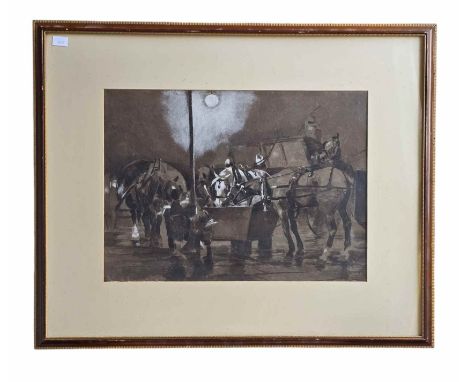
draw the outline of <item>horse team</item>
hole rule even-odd
[[[195,195],[191,195],[182,176],[175,168],[161,161],[138,160],[130,163],[123,168],[117,177],[111,180],[109,192],[115,192],[117,196],[116,211],[124,202],[130,212],[133,224],[130,238],[137,247],[141,244],[141,237],[138,227],[139,222],[143,223],[145,237],[151,246],[158,247],[162,246],[161,230],[162,220],[165,222],[168,245],[172,252],[176,250],[176,242],[180,241],[190,245],[191,249],[200,251],[200,241],[207,249],[206,261],[212,264],[210,228],[215,223],[206,211],[206,207],[231,208],[238,206],[246,206],[265,211],[272,208],[279,218],[288,246],[285,258],[301,262],[304,255],[304,245],[298,229],[297,219],[299,215],[303,214],[313,234],[318,234],[318,222],[325,221],[329,237],[319,259],[326,261],[332,248],[337,230],[336,215],[342,219],[344,234],[344,258],[348,260],[351,243],[351,219],[348,212],[348,206],[353,187],[353,179],[346,172],[330,163],[314,169],[305,167],[281,169],[275,172],[265,168],[264,164],[250,168],[235,164],[228,158],[222,171],[216,171],[213,167],[205,166],[198,169],[195,181]],[[262,245],[271,252],[271,237],[262,241]]]

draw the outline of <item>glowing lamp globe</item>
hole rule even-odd
[[[207,107],[212,108],[216,107],[219,103],[219,97],[215,94],[211,94],[213,93],[209,94],[204,98],[204,101]]]

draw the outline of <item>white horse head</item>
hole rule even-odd
[[[243,187],[251,180],[264,178],[270,176],[266,171],[258,169],[253,170],[249,170],[241,168],[238,168],[236,172],[236,176],[234,176],[234,171],[232,167],[227,167],[218,174],[214,171],[215,177],[211,184],[213,188],[215,196],[214,205],[220,207],[229,195],[230,192],[235,189],[242,192]],[[248,199],[236,201],[236,205],[241,206],[252,204],[261,200],[262,196],[260,194]]]
[[[223,203],[226,199],[228,193],[230,189],[230,186],[228,182],[228,178],[224,179],[220,177],[217,177],[213,180],[212,185],[215,196],[214,203],[215,207],[221,207]]]

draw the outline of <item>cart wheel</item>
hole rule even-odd
[[[268,258],[272,256],[272,237],[270,236],[271,237],[260,239],[258,241],[258,247],[259,257],[266,258]]]
[[[249,256],[251,252],[251,248],[252,244],[251,241],[246,241],[234,240],[236,241],[231,241],[231,254],[238,257],[247,257]]]
[[[235,256],[239,256],[239,241],[231,241],[231,255]]]

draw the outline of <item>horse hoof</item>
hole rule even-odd
[[[210,269],[214,269],[213,268],[214,263],[212,258],[210,257],[206,256],[203,258],[203,262],[206,268],[212,270]]]
[[[162,248],[162,246],[161,242],[157,240],[155,242],[154,240],[150,242],[151,244],[150,246],[153,248]]]
[[[326,262],[328,260],[329,254],[330,251],[328,247],[326,247],[323,251],[321,256],[319,258],[320,261]]]
[[[346,248],[343,254],[343,261],[347,263],[351,263],[352,259],[351,254],[349,251],[349,247],[347,250]]]
[[[156,236],[158,237],[150,237],[150,246],[154,248],[161,248],[162,246],[162,237],[160,236]]]
[[[326,261],[321,261],[323,260],[318,259],[315,264],[316,269],[320,271],[324,269],[325,269],[326,263]]]
[[[294,252],[287,252],[283,259],[283,262],[286,264],[292,264],[293,258],[294,258],[293,253]]]
[[[270,251],[260,251],[258,257],[258,258],[263,260],[266,259],[271,259],[272,257],[272,252]]]
[[[304,260],[303,256],[298,256],[300,257],[296,257],[295,262],[295,263],[297,266],[301,266],[303,264],[303,260]]]

